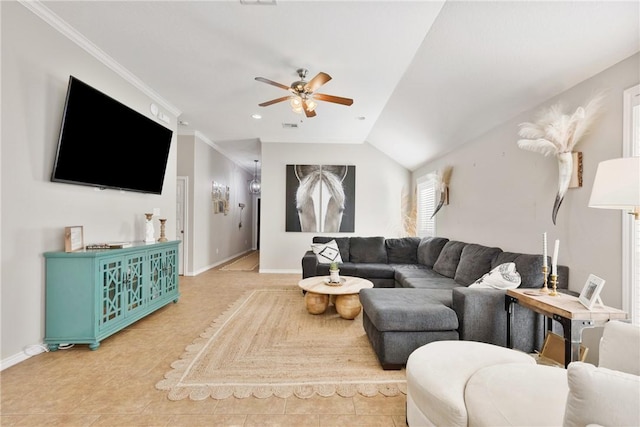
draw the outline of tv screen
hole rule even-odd
[[[161,194],[173,131],[137,112],[72,76],[70,76],[56,156],[51,181],[156,194]]]

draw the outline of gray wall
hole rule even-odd
[[[621,211],[587,208],[597,165],[601,161],[622,156],[622,92],[639,82],[640,54],[629,58],[530,111],[517,116],[466,145],[416,170],[413,174],[414,178],[447,165],[453,166],[450,188],[450,203],[437,214],[437,229],[439,235],[461,240],[499,246],[506,250],[540,253],[542,248],[542,232],[548,233],[550,255],[556,238],[560,240],[559,263],[570,266],[570,288],[577,291],[581,290],[589,274],[593,273],[607,280],[602,295],[605,304],[617,307],[621,307]],[[591,95],[600,90],[608,90],[601,118],[577,145],[574,151],[582,151],[584,159],[583,187],[568,190],[557,217],[557,225],[552,224],[551,213],[557,189],[557,159],[521,149],[517,146],[519,123],[535,120],[538,111],[559,101],[570,111],[585,103]]]
[[[253,176],[216,150],[204,136],[196,133],[195,135],[179,135],[178,140],[178,175],[189,177],[189,207],[187,244],[185,248],[188,254],[188,264],[185,269],[185,275],[196,275],[253,248],[252,235],[255,221],[252,215],[255,197],[248,192],[248,183]],[[227,215],[220,213],[214,215],[211,193],[213,181],[230,187],[230,209]],[[246,205],[242,213],[242,228],[239,227],[241,211],[239,207],[239,202]]]
[[[285,180],[287,164],[341,164],[356,165],[355,220],[355,233],[339,233],[340,237],[350,235],[397,237],[403,235],[402,222],[402,195],[408,193],[410,186],[410,172],[369,144],[316,144],[262,143],[262,214],[260,272],[301,272],[301,256],[308,250],[313,236],[322,233],[296,232],[285,232]],[[326,233],[326,235],[339,235],[336,233]]]
[[[98,191],[90,187],[50,182],[69,75],[73,75],[142,113],[150,116],[149,105],[153,100],[18,3],[2,1],[2,65],[2,150],[1,183],[2,229],[1,316],[1,357],[4,363],[9,356],[18,357],[28,345],[41,343],[44,336],[44,252],[64,250],[64,226],[83,225],[85,243],[144,240],[144,213],[159,207],[162,216],[167,218],[167,238],[175,239],[176,117],[161,108],[170,118],[170,126],[174,133],[162,196],[110,190]],[[109,147],[96,147],[96,156],[103,150]],[[156,219],[155,228],[159,237],[159,224]]]
[[[84,225],[86,243],[140,239],[144,238],[143,213],[158,207],[167,219],[167,238],[175,238],[175,175],[189,176],[189,265],[184,267],[187,274],[198,273],[252,247],[255,199],[242,192],[251,176],[216,151],[206,139],[197,135],[174,138],[162,196],[104,190],[49,182],[69,74],[73,74],[146,115],[153,99],[17,3],[0,1],[2,41],[1,220],[1,361],[17,358],[28,345],[40,343],[44,335],[44,269],[43,252],[63,249],[63,228],[68,225]],[[368,144],[262,144],[262,195],[261,272],[300,272],[300,258],[316,233],[285,233],[285,165],[298,163],[325,164],[345,163],[356,166],[356,214],[354,235],[382,235],[388,237],[402,236],[403,196],[410,194],[412,179],[447,163],[454,166],[451,187],[451,203],[438,214],[439,234],[466,241],[497,245],[506,250],[539,253],[542,231],[561,240],[560,262],[572,268],[570,288],[579,290],[590,272],[608,280],[602,295],[606,304],[620,307],[621,213],[586,208],[597,162],[621,155],[621,92],[639,81],[640,59],[637,55],[557,97],[575,109],[592,91],[604,87],[611,89],[602,123],[577,148],[585,153],[584,188],[569,191],[558,217],[558,225],[553,227],[550,217],[556,185],[557,167],[554,160],[516,148],[517,123],[534,118],[535,110],[517,117],[461,148],[411,173]],[[231,215],[213,215],[210,194],[212,180],[232,184]],[[239,201],[246,203],[242,230],[237,229]],[[176,131],[176,116],[165,110],[171,120],[170,128]]]
[[[579,292],[591,273],[607,280],[601,295],[605,305],[622,308],[622,218],[627,216],[619,211],[588,208],[588,203],[598,162],[622,156],[622,131],[623,91],[640,81],[640,55],[637,54],[585,81],[534,109],[517,116],[464,146],[414,171],[413,179],[449,164],[453,167],[450,188],[450,204],[442,208],[437,217],[437,234],[459,240],[498,246],[504,250],[532,253],[542,253],[542,232],[548,232],[550,256],[555,238],[560,240],[559,263],[570,267],[570,289]],[[520,149],[516,146],[518,123],[535,120],[538,110],[560,101],[572,112],[598,90],[608,90],[601,119],[577,145],[574,151],[582,151],[584,159],[583,187],[568,190],[557,217],[557,225],[552,225],[551,214],[557,189],[558,169],[556,159]],[[586,331],[584,340],[589,348],[588,361],[597,362],[599,331]]]

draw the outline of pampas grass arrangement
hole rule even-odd
[[[569,185],[573,168],[572,150],[577,144],[590,130],[595,121],[599,117],[605,95],[603,91],[592,97],[584,107],[580,106],[571,114],[565,114],[563,105],[558,103],[540,112],[535,122],[525,122],[520,124],[519,136],[523,139],[517,140],[518,148],[539,153],[545,156],[553,155],[557,157],[559,170],[558,189],[552,212],[552,219],[555,226],[558,211]]]

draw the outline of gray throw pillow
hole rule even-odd
[[[387,263],[387,254],[385,246],[385,241],[384,237],[350,237],[350,251],[349,258],[351,262],[380,263]]]
[[[417,264],[417,258],[418,246],[421,240],[419,237],[405,237],[403,238],[396,238],[386,239],[385,244],[387,253],[388,263],[403,264]]]
[[[446,277],[453,278],[455,275],[462,251],[467,244],[459,241],[449,241],[444,246],[438,258],[434,264],[433,269],[436,272]]]
[[[429,268],[433,268],[433,267],[443,248],[450,239],[439,237],[424,237],[420,242],[417,253],[418,263],[424,265]]]
[[[488,247],[477,244],[467,244],[462,250],[459,262],[455,273],[454,280],[458,283],[467,286],[474,282],[492,269],[492,261],[502,250],[496,247]]]

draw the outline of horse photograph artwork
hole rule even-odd
[[[286,232],[354,232],[355,204],[355,166],[343,165],[286,165]]]

